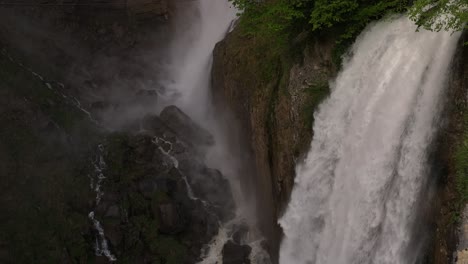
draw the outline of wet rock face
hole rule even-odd
[[[161,112],[160,117],[163,122],[183,140],[189,143],[196,145],[213,145],[214,141],[213,136],[207,131],[199,126],[194,122],[184,113],[180,109],[175,106],[168,106]]]
[[[468,104],[468,46],[463,44],[468,41],[468,32],[464,32],[459,41],[459,44],[453,60],[446,90],[447,96],[445,104],[444,121],[438,137],[434,156],[433,168],[437,169],[437,173],[434,173],[438,179],[437,192],[430,204],[432,208],[433,212],[430,218],[430,223],[433,228],[433,237],[428,254],[432,262],[437,264],[448,263],[464,263],[467,256],[467,232],[466,227],[468,222],[466,206],[461,204],[457,184],[458,163],[457,152],[461,145],[462,146],[467,134],[466,123]],[[458,221],[454,221],[454,215],[460,216]]]
[[[168,38],[165,23],[168,0],[136,0],[106,1],[70,0],[66,8],[20,10],[0,23],[0,47],[23,59],[21,63],[38,72],[33,74],[0,54],[1,113],[0,118],[6,125],[0,132],[0,172],[4,185],[13,187],[0,196],[0,208],[6,208],[0,227],[0,263],[31,263],[40,258],[56,263],[88,262],[109,263],[109,257],[95,255],[96,241],[106,242],[108,249],[120,263],[197,263],[202,246],[208,243],[218,231],[219,223],[234,217],[234,204],[229,184],[220,172],[206,166],[203,161],[203,150],[215,143],[212,136],[176,107],[168,107],[159,115],[139,116],[110,132],[102,126],[108,113],[120,120],[127,106],[154,106],[158,99],[155,73],[145,74],[148,64],[135,59],[145,47],[150,46],[152,50],[164,50],[164,43]],[[97,193],[97,179],[89,176],[95,173],[95,157],[101,155],[106,164],[102,169],[103,178]],[[10,27],[17,19],[19,14],[32,19],[23,21],[27,26],[20,29]],[[53,26],[46,27],[39,23],[42,18],[50,15]],[[79,5],[79,3],[100,3],[102,8]],[[97,220],[103,231],[103,240],[93,220]],[[44,79],[59,79],[61,83],[48,82],[46,87]],[[37,28],[54,34],[37,34]],[[121,96],[117,99],[111,96],[116,90]],[[2,16],[11,10],[0,9]],[[22,219],[25,223],[15,222],[10,219]],[[25,35],[29,41],[22,41]]]
[[[232,241],[229,241],[224,245],[222,255],[223,253],[223,263],[226,264],[249,264],[251,263],[248,257],[249,257],[251,250],[250,246],[245,245],[241,245],[236,243]]]
[[[160,116],[146,116],[141,122],[144,130],[134,134],[124,133],[115,133],[108,136],[104,145],[105,153],[104,157],[107,167],[103,173],[107,178],[103,184],[104,195],[95,210],[97,219],[102,223],[111,251],[119,259],[132,259],[136,262],[147,260],[178,263],[196,263],[200,255],[202,246],[208,243],[218,231],[219,223],[234,218],[235,207],[229,183],[219,171],[209,168],[203,162],[203,157],[196,146],[206,144],[212,138],[210,134],[193,122],[188,116],[175,106],[170,106],[162,111]],[[243,245],[239,251],[248,256],[249,252]],[[240,249],[228,247],[227,252],[233,252]]]
[[[254,191],[258,205],[262,211],[258,218],[263,232],[271,243],[273,259],[278,250],[281,232],[276,220],[288,202],[294,183],[295,167],[302,154],[309,148],[312,134],[313,110],[328,93],[328,80],[336,70],[332,60],[332,52],[335,41],[333,37],[311,41],[305,45],[300,60],[292,58],[285,59],[281,56],[272,55],[271,43],[263,43],[244,36],[238,26],[223,40],[217,44],[213,53],[212,87],[215,100],[220,108],[228,106],[240,121],[250,142],[256,168],[254,183]]]

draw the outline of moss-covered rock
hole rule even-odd
[[[458,228],[461,223],[463,211],[467,202],[467,181],[468,177],[467,170],[467,147],[466,143],[468,132],[467,121],[468,105],[467,101],[468,87],[468,48],[462,44],[466,42],[467,34],[465,33],[460,41],[460,44],[455,55],[447,88],[446,109],[444,113],[445,117],[444,125],[439,134],[437,145],[435,152],[434,170],[438,177],[436,194],[432,202],[433,212],[434,212],[431,223],[434,228],[432,233],[433,237],[432,242],[427,259],[429,263],[448,263],[452,262],[456,251],[458,238],[463,235],[463,231],[459,233]]]
[[[328,82],[336,70],[333,60],[334,39],[325,36],[315,39],[304,32],[281,49],[260,36],[252,36],[244,33],[242,27],[237,27],[222,41],[215,47],[213,69],[212,73],[214,101],[221,108],[230,108],[241,125],[246,128],[246,135],[250,140],[257,170],[254,189],[262,212],[259,216],[264,233],[269,234],[271,241],[279,241],[279,229],[276,222],[288,200],[293,187],[295,162],[308,149],[312,135],[313,111],[322,99],[328,95]]]

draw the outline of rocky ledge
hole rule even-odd
[[[117,261],[121,263],[195,263],[201,260],[202,249],[215,237],[221,224],[230,220],[235,216],[235,206],[229,183],[219,170],[207,167],[204,163],[205,150],[215,143],[211,134],[197,124],[176,106],[167,106],[159,115],[147,114],[120,130],[112,132],[102,127],[96,119],[69,92],[64,84],[47,79],[22,64],[3,50],[0,56],[0,120],[4,125],[0,133],[0,186],[6,187],[0,196],[0,206],[5,213],[0,218],[0,263],[105,263]],[[239,226],[235,242],[226,244],[224,253],[231,263],[247,263],[250,247],[241,245],[241,237],[246,235],[247,231]]]
[[[103,226],[109,249],[117,259],[139,263],[158,261],[165,263],[194,263],[199,260],[201,248],[216,235],[220,224],[233,218],[235,207],[229,184],[219,171],[208,167],[203,162],[203,155],[199,147],[203,144],[208,145],[213,143],[212,135],[197,125],[177,107],[169,106],[159,115],[148,115],[140,121],[140,130],[113,133],[106,137],[103,147],[102,158],[106,165],[102,172],[106,178],[103,184],[103,194],[100,201],[96,201],[95,216]]]

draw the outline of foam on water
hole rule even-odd
[[[295,184],[287,210],[279,222],[285,234],[280,251],[280,264],[345,264],[414,263],[419,256],[418,247],[412,244],[411,229],[417,209],[417,200],[428,179],[427,160],[427,151],[437,127],[436,120],[441,108],[441,100],[449,67],[459,35],[445,32],[434,33],[426,31],[416,32],[415,25],[405,17],[379,22],[368,27],[357,40],[351,51],[351,56],[345,63],[332,87],[331,95],[319,107],[314,116],[314,137],[306,160],[297,166]]]

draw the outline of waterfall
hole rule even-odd
[[[222,263],[222,250],[225,243],[230,239],[233,228],[244,222],[248,222],[251,230],[245,242],[253,247],[252,259],[261,259],[262,263],[269,263],[269,256],[259,245],[263,237],[255,232],[254,219],[247,219],[247,211],[251,212],[252,203],[246,202],[241,189],[241,177],[244,173],[245,167],[242,160],[244,154],[242,148],[236,145],[238,128],[234,127],[227,113],[221,113],[213,105],[210,91],[211,85],[212,53],[217,42],[221,41],[233,26],[238,10],[232,6],[229,0],[199,0],[174,2],[176,9],[176,16],[172,31],[174,35],[169,46],[167,68],[167,79],[162,84],[166,89],[163,99],[162,107],[169,104],[174,104],[180,108],[199,124],[205,128],[214,136],[215,145],[207,150],[205,163],[210,167],[217,169],[229,180],[237,207],[237,214],[236,218],[220,226],[217,235],[210,244],[206,246],[202,253],[203,260],[199,263],[207,264]],[[249,207],[248,210],[243,207]]]
[[[416,27],[405,16],[371,25],[360,35],[351,49],[350,56],[343,64],[343,69],[331,85],[331,94],[319,107],[315,113],[314,136],[309,153],[304,161],[297,166],[295,184],[289,205],[279,222],[285,234],[280,251],[280,264],[342,264],[415,263],[420,255],[411,231],[416,215],[418,198],[428,180],[427,152],[437,127],[437,119],[441,109],[443,90],[449,67],[459,35],[445,32],[434,33],[426,31],[416,32]]]
[[[165,85],[168,89],[171,101],[186,112],[190,114],[192,118],[202,123],[206,123],[212,109],[209,94],[212,59],[212,53],[216,43],[223,39],[236,15],[236,9],[226,0],[200,0],[196,1],[182,1],[178,4],[176,21],[173,30],[175,33],[170,46],[169,63],[170,67],[168,74],[171,80]]]

